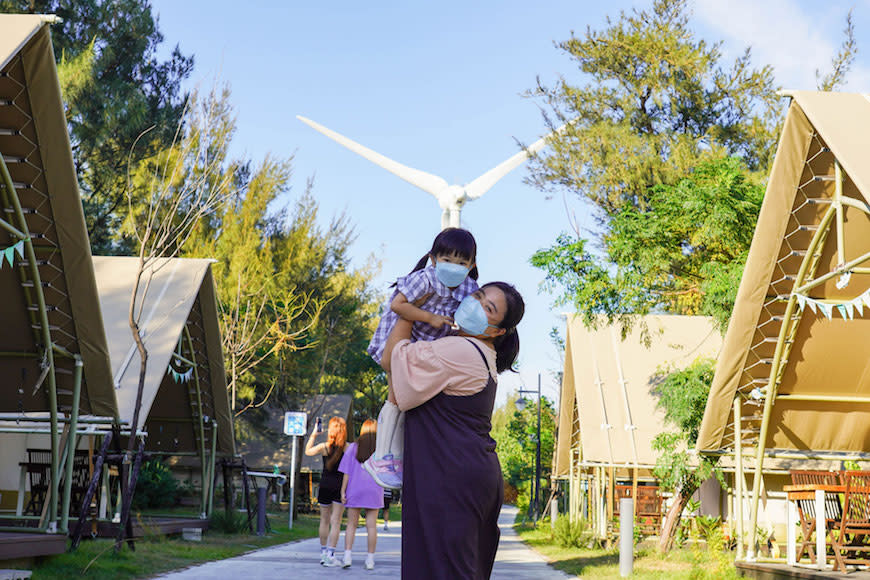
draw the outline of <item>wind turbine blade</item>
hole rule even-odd
[[[492,187],[500,180],[513,170],[524,163],[528,159],[530,154],[535,154],[546,146],[546,140],[553,135],[562,133],[565,129],[567,124],[561,126],[547,136],[543,137],[532,144],[522,151],[516,154],[474,180],[464,187],[465,192],[469,199],[475,199],[481,196]]]
[[[439,193],[449,186],[443,178],[415,169],[411,168],[390,159],[309,119],[297,115],[297,119],[308,125],[314,129],[375,164],[383,168],[411,184],[429,193],[437,198]]]

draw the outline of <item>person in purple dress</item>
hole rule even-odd
[[[374,556],[377,540],[377,520],[378,510],[383,507],[383,490],[361,464],[371,456],[375,449],[377,424],[373,419],[367,419],[363,423],[358,441],[350,444],[346,450],[338,469],[343,475],[341,494],[342,503],[347,507],[347,521],[345,531],[345,552],[342,565],[345,569],[352,565],[352,549],[361,510],[366,509],[365,518],[367,534],[367,554],[364,566],[368,571],[374,568]]]
[[[383,359],[392,377],[391,398],[405,414],[401,578],[419,580],[457,580],[490,578],[499,540],[498,517],[503,499],[503,481],[494,441],[490,436],[491,418],[496,392],[496,375],[511,368],[520,349],[516,327],[525,312],[522,297],[512,285],[501,282],[493,282],[483,286],[460,304],[453,317],[460,328],[459,335],[440,338],[436,340],[411,342],[411,323],[402,319],[397,321],[385,346]]]

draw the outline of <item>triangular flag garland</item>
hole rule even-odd
[[[802,312],[807,306],[816,314],[820,313],[830,320],[832,318],[835,311],[839,313],[840,317],[845,320],[853,320],[856,316],[860,318],[864,316],[864,312],[865,306],[868,310],[868,315],[870,315],[870,289],[853,299],[839,303],[828,302],[811,298],[801,294],[795,294],[798,306]]]
[[[14,266],[15,254],[18,253],[19,257],[23,259],[24,253],[24,239],[0,251],[0,268],[2,268],[4,264],[8,262],[9,266]]]
[[[183,373],[178,372],[169,365],[169,373],[173,379],[177,383],[186,383],[190,381],[193,375],[193,366]]]

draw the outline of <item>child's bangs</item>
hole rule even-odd
[[[474,261],[476,257],[476,244],[472,235],[465,230],[452,228],[447,230],[442,231],[433,243],[431,254],[435,256],[458,256],[462,258]]]

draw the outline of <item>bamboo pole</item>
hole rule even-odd
[[[69,530],[68,525],[75,453],[77,445],[76,433],[79,410],[81,389],[82,367],[82,362],[81,358],[77,356],[75,360],[73,393],[72,404],[69,427],[70,433],[67,448],[68,452],[67,454],[63,493],[62,498],[62,507],[60,527],[60,531],[66,534]]]
[[[782,369],[781,361],[787,358],[786,350],[790,350],[786,339],[797,326],[792,319],[795,311],[796,298],[793,292],[788,299],[771,367],[760,429],[756,447],[756,461],[753,486],[747,556],[747,560],[755,560],[755,550],[758,504],[760,496],[761,474],[764,458],[764,451],[773,403]],[[829,205],[809,245],[796,277],[794,287],[802,284],[812,263],[813,272],[818,263],[822,242],[827,236],[828,228],[835,213],[834,207]]]
[[[735,488],[736,536],[736,560],[742,560],[744,556],[744,537],[743,504],[744,499],[743,484],[744,483],[743,468],[742,435],[742,402],[739,396],[734,399],[734,429],[736,434],[735,441],[735,459],[736,467],[734,476],[735,480],[734,490]]]
[[[57,522],[57,509],[59,466],[59,457],[57,427],[57,389],[52,345],[53,341],[51,337],[42,285],[32,241],[27,230],[27,224],[12,179],[5,162],[0,155],[0,175],[7,192],[7,196],[19,223],[25,244],[25,250],[34,287],[34,293],[36,297],[44,351],[44,356],[49,369],[48,376],[48,392],[51,429],[50,443],[51,451],[51,468],[49,494],[49,519],[48,530],[55,531]]]
[[[193,367],[196,398],[196,403],[198,414],[198,424],[200,444],[201,472],[201,517],[204,517],[206,512],[207,492],[208,483],[206,482],[207,472],[205,442],[205,428],[203,419],[201,389],[198,370],[198,365],[194,364]],[[184,327],[184,332],[187,343],[191,353],[195,352],[193,341],[186,323]]]
[[[837,235],[837,252],[838,260],[837,264],[841,265],[845,263],[845,249],[844,226],[844,210],[842,202],[843,195],[842,190],[842,171],[839,162],[834,158],[835,180],[834,206],[836,211]]]

